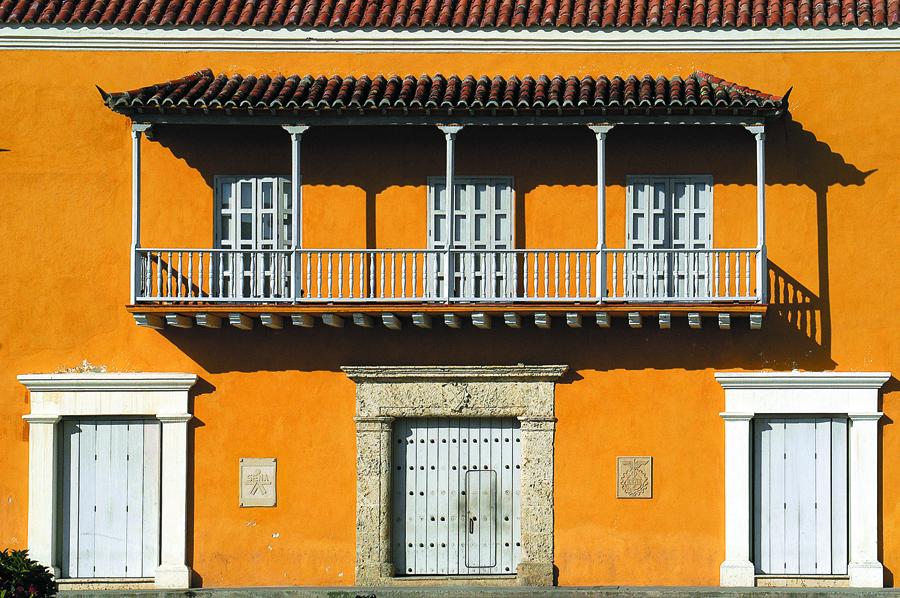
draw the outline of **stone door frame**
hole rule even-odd
[[[356,584],[364,586],[415,584],[417,578],[396,578],[392,555],[391,460],[392,423],[396,418],[427,417],[514,417],[520,421],[522,446],[521,501],[521,559],[515,576],[473,578],[467,575],[469,581],[493,585],[554,585],[553,543],[554,520],[553,493],[555,413],[555,383],[569,368],[565,365],[518,365],[514,366],[346,366],[341,369],[356,383],[357,489],[356,525]],[[459,584],[460,577],[429,578],[427,584]]]

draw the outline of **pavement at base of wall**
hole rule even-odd
[[[66,590],[60,592],[61,598],[80,598],[114,596],[121,598],[403,598],[487,598],[496,596],[500,598],[525,598],[533,596],[540,598],[788,598],[803,598],[847,596],[900,598],[900,589],[820,588],[724,588],[702,587],[628,587],[622,586],[594,587],[512,588],[479,588],[460,586],[438,587],[390,588],[317,588],[297,587],[275,588],[209,588],[189,590]]]

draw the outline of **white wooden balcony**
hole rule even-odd
[[[762,302],[758,249],[518,249],[514,250],[358,249],[241,250],[211,249],[140,249],[135,250],[136,302],[175,304],[231,303],[240,304],[348,303],[498,303],[689,303]]]

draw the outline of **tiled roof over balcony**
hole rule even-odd
[[[234,27],[264,29],[292,27],[340,30],[367,28],[394,30],[445,28],[457,30],[524,28],[541,29],[584,29],[595,28],[636,30],[662,28],[699,29],[775,28],[833,28],[887,26],[900,26],[900,4],[895,0],[835,0],[827,2],[812,0],[590,0],[462,0],[455,2],[440,0],[194,0],[170,2],[166,0],[129,0],[109,2],[105,0],[1,0],[0,5],[0,24],[110,25],[140,27]]]
[[[139,112],[270,114],[417,114],[456,115],[557,113],[562,114],[707,114],[779,116],[787,109],[787,98],[768,94],[698,71],[686,77],[593,76],[539,75],[518,76],[434,75],[315,76],[311,75],[228,75],[202,70],[182,78],[119,93],[100,92],[108,107],[115,111],[128,114]]]

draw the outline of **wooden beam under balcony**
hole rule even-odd
[[[751,330],[761,330],[767,306],[756,304],[567,304],[514,304],[506,303],[452,304],[356,304],[343,305],[288,304],[250,305],[235,304],[219,305],[134,305],[126,307],[139,326],[162,330],[168,328],[187,328],[194,324],[206,328],[221,328],[224,321],[234,328],[251,331],[257,323],[269,329],[282,329],[289,323],[298,328],[316,327],[316,321],[328,327],[343,328],[347,319],[359,327],[374,328],[377,322],[389,329],[402,330],[404,321],[417,328],[430,329],[441,327],[456,329],[470,327],[490,330],[494,319],[503,322],[506,328],[524,328],[525,317],[533,321],[536,328],[551,329],[555,318],[563,325],[573,328],[585,327],[588,321],[601,329],[610,328],[615,320],[633,329],[641,329],[645,318],[658,321],[659,329],[673,328],[678,320],[691,329],[703,329],[705,319],[708,327],[724,330],[746,326]]]

